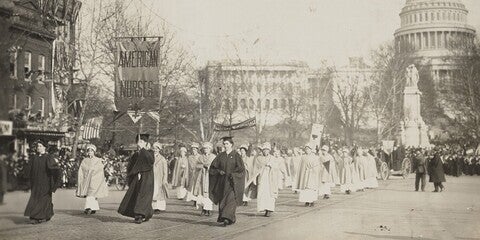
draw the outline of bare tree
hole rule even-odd
[[[445,94],[449,110],[454,117],[452,122],[454,127],[448,129],[451,134],[464,144],[476,147],[480,141],[480,42],[476,39],[469,37],[457,37],[452,43],[449,48],[453,55],[453,59],[456,67],[449,78],[445,79],[447,86],[451,89]]]
[[[382,139],[388,138],[393,139],[400,122],[399,117],[401,118],[403,93],[405,82],[405,69],[412,63],[411,58],[406,55],[402,54],[396,52],[393,43],[389,42],[381,45],[378,49],[372,51],[371,56],[373,63],[372,83],[369,90],[369,99],[371,108],[376,120],[377,136],[377,142],[380,143]]]
[[[367,107],[369,106],[368,83],[365,78],[359,78],[355,77],[346,79],[338,77],[334,84],[333,89],[334,97],[334,101],[341,113],[341,121],[344,131],[344,137],[347,144],[352,145],[356,131],[360,129],[360,124],[366,119],[367,113]]]

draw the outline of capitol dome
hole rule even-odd
[[[399,15],[401,19],[401,27],[394,32],[396,51],[400,53],[407,53],[414,57],[421,60],[421,64],[432,66],[432,71],[435,80],[439,80],[441,74],[449,75],[448,71],[452,69],[448,62],[448,57],[452,55],[448,48],[453,40],[459,38],[468,39],[473,41],[476,33],[474,28],[468,24],[467,20],[468,14],[468,10],[461,0],[407,0]]]
[[[467,24],[467,19],[468,11],[462,1],[458,0],[407,0],[400,14],[401,22],[401,27],[394,32],[395,39],[398,51],[403,53],[408,52],[413,52],[443,49],[446,49],[451,39],[457,37],[463,37],[474,38],[475,34],[475,29],[471,26]]]

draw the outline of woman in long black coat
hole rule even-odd
[[[445,179],[445,175],[442,161],[438,153],[435,153],[432,159],[429,161],[428,166],[429,182],[433,182],[435,190],[433,191],[436,192],[442,191],[445,189],[442,183],[446,181]]]
[[[29,174],[31,186],[31,194],[25,210],[24,215],[30,217],[30,224],[35,224],[49,221],[54,214],[52,199],[52,193],[55,192],[60,182],[60,169],[58,164],[53,157],[46,152],[46,144],[39,141],[37,144],[37,154],[33,156],[29,163]]]
[[[152,204],[154,188],[154,176],[153,172],[154,156],[149,150],[145,149],[148,139],[148,135],[142,134],[137,137],[137,143],[139,150],[132,155],[127,170],[128,184],[129,188],[126,193],[119,207],[118,212],[122,215],[135,218],[135,223],[139,224],[149,220],[153,215],[153,211]]]

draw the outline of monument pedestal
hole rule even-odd
[[[401,144],[407,147],[427,147],[430,145],[428,135],[428,128],[424,122],[420,114],[420,98],[422,94],[418,89],[416,85],[414,86],[409,86],[405,87],[404,94],[404,103],[403,107],[404,113],[404,118],[401,124],[401,129],[400,134]]]

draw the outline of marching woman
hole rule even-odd
[[[248,147],[245,145],[241,145],[239,149],[241,157],[245,167],[245,179],[246,183],[250,178],[250,175],[253,174],[253,167],[254,157],[256,156],[248,156],[247,153]],[[248,203],[251,199],[245,194],[244,193],[243,200],[243,206],[248,206]]]
[[[341,172],[340,177],[340,191],[349,194],[353,191],[356,191],[353,181],[353,176],[352,176],[354,169],[353,163],[353,159],[351,158],[349,150],[347,148],[343,148],[341,154],[341,163],[338,165],[341,166],[340,171]]]
[[[154,180],[154,189],[152,207],[154,210],[154,214],[158,214],[162,211],[166,210],[167,188],[168,166],[167,160],[165,158],[160,152],[162,147],[160,143],[156,142],[153,145],[154,159],[155,161],[153,166]]]
[[[239,154],[233,150],[233,139],[229,137],[222,138],[225,151],[218,154],[210,166],[209,173],[209,194],[210,198],[214,204],[218,204],[219,208],[219,215],[216,222],[222,223],[223,226],[227,226],[236,222],[236,217],[235,215],[237,206],[242,204],[243,198],[243,193],[245,181],[245,171],[243,162]]]
[[[153,215],[153,211],[152,204],[154,188],[154,182],[153,165],[155,161],[153,155],[148,149],[148,134],[138,134],[136,139],[138,151],[133,154],[129,161],[128,168],[127,166],[128,189],[119,207],[118,211],[121,215],[135,218],[135,223],[140,224],[143,222],[148,221]]]
[[[319,181],[319,185],[318,194],[323,196],[324,199],[329,199],[331,194],[332,180],[332,175],[331,177],[330,172],[334,168],[331,166],[335,164],[333,157],[328,153],[329,149],[329,147],[325,145],[323,145],[320,150],[319,156],[320,168]]]
[[[304,202],[306,206],[314,207],[314,202],[318,200],[318,196],[319,180],[320,169],[319,156],[315,155],[312,151],[315,147],[315,145],[309,145],[305,146],[305,153],[302,157],[300,167],[298,173],[298,180],[296,181],[297,185],[294,188],[300,191],[299,198],[299,202]]]
[[[96,148],[94,145],[90,144],[86,146],[87,157],[83,159],[80,165],[78,173],[78,186],[76,192],[76,197],[86,198],[85,205],[84,209],[85,209],[84,213],[88,215],[90,214],[94,214],[100,209],[99,204],[97,200],[99,198],[108,197],[108,189],[107,185],[105,181],[104,170],[104,165],[101,159],[95,156]]]
[[[30,223],[35,224],[42,223],[50,220],[53,215],[54,215],[52,199],[52,193],[54,193],[61,182],[60,169],[58,164],[53,157],[46,152],[46,144],[38,140],[36,148],[37,154],[33,156],[29,163],[29,174],[31,186],[31,194],[23,216],[30,217]]]
[[[364,150],[365,161],[366,159],[365,167],[366,165],[365,187],[372,189],[373,188],[378,188],[377,172],[376,161],[375,157],[369,152],[365,151]]]
[[[252,198],[257,198],[257,212],[265,211],[265,217],[270,217],[271,213],[275,208],[275,201],[278,196],[279,189],[279,185],[280,163],[274,156],[270,155],[271,148],[270,143],[265,143],[262,147],[263,155],[256,158],[254,165],[254,173],[248,183],[248,189],[252,190],[252,185],[256,185],[256,193],[251,194]]]
[[[209,192],[209,169],[211,164],[216,156],[212,151],[213,150],[213,146],[210,142],[206,142],[202,144],[203,155],[202,153],[199,163],[196,165],[197,169],[194,179],[192,190],[193,195],[197,197],[197,207],[202,206],[202,210],[201,215],[210,216],[211,212],[209,212],[213,210],[213,202],[210,200],[208,190]]]
[[[186,147],[181,147],[179,156],[176,159],[172,177],[172,187],[177,189],[177,197],[178,199],[182,199],[186,197],[187,193],[186,187],[187,188],[188,187],[189,173],[188,159],[186,155],[187,151]]]

